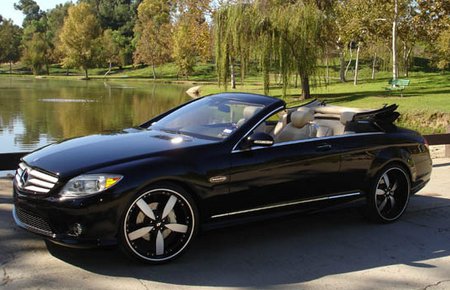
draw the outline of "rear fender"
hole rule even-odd
[[[373,179],[383,168],[389,164],[393,163],[397,163],[403,166],[407,171],[413,183],[416,179],[416,167],[413,159],[410,152],[403,148],[397,147],[392,148],[386,148],[378,151],[369,169],[367,176],[366,184],[370,184]]]

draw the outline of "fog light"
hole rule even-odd
[[[77,237],[81,235],[83,230],[81,224],[77,223],[76,223],[69,227],[68,235]]]

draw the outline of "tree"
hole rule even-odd
[[[12,20],[5,20],[0,15],[0,62],[8,62],[10,65],[10,74],[12,71],[12,63],[18,61],[20,58],[20,51],[18,48],[20,45],[22,31],[19,26],[13,24]]]
[[[233,4],[226,6],[220,11],[216,13],[214,25],[216,40],[216,58],[219,80],[219,84],[223,84],[228,75],[228,57],[231,53],[255,56],[260,65],[263,75],[265,93],[268,93],[270,80],[269,75],[272,66],[275,65],[280,76],[285,96],[290,77],[294,73],[300,75],[302,84],[302,98],[310,98],[310,78],[315,74],[319,59],[322,53],[323,41],[322,29],[324,21],[323,14],[314,3],[298,1],[263,0],[250,4]],[[239,9],[234,9],[235,5],[244,5]],[[234,35],[247,35],[243,38],[232,36]],[[231,31],[232,35],[226,32]]]
[[[52,63],[61,63],[63,56],[62,52],[58,49],[60,40],[59,35],[61,31],[64,24],[64,20],[68,13],[68,8],[74,5],[68,1],[64,4],[60,4],[56,5],[53,9],[48,10],[46,14],[47,26],[47,36],[50,41],[50,47],[49,58]]]
[[[289,76],[294,72],[300,75],[302,87],[302,95],[305,99],[310,98],[310,91],[309,78],[315,74],[321,53],[323,16],[321,12],[315,5],[307,3],[306,4],[299,2],[299,3],[284,5],[273,11],[271,17],[273,18],[272,22],[278,35],[279,44],[280,66],[280,72],[284,78],[283,83],[284,92],[288,85]],[[291,62],[295,66],[290,66]]]
[[[178,66],[179,74],[180,74],[186,77],[193,71],[193,66],[199,59],[206,60],[211,57],[211,47],[210,28],[206,20],[206,16],[210,11],[210,6],[211,0],[178,0],[177,7],[177,17],[174,25],[173,44],[173,56]]]
[[[441,69],[445,68],[448,64],[448,48],[449,46],[448,37],[450,26],[450,2],[447,0],[418,0],[413,2],[413,8],[416,13],[413,16],[412,20],[418,31],[416,36],[425,43],[427,49],[433,56],[433,62]]]
[[[50,41],[48,38],[46,26],[46,21],[34,20],[25,27],[22,39],[22,62],[26,65],[32,68],[33,74],[37,75],[42,72],[44,66],[48,75],[49,69],[48,70],[49,63],[49,56],[51,49],[50,45]]]
[[[17,10],[22,11],[22,12],[25,16],[24,20],[23,21],[23,27],[25,27],[34,20],[38,20],[42,17],[44,13],[40,8],[38,4],[33,0],[19,0],[18,4],[14,3],[14,8]]]
[[[252,49],[253,32],[250,20],[255,18],[253,6],[245,3],[239,3],[232,5],[225,5],[214,13],[214,42],[215,50],[216,68],[218,75],[219,85],[224,84],[226,89],[228,77],[230,77],[232,90],[236,88],[234,62],[239,61],[241,68],[241,81],[244,81],[247,65],[250,58],[250,52]]]
[[[103,32],[101,39],[101,55],[102,53],[101,59],[106,61],[108,64],[109,68],[107,72],[106,71],[105,76],[109,74],[112,68],[112,64],[115,63],[117,64],[119,61],[119,55],[120,47],[116,37],[120,37],[120,35],[118,31],[114,31],[110,29],[108,29]]]
[[[450,22],[446,30],[443,31],[438,38],[436,43],[436,47],[438,55],[437,67],[442,70],[446,70],[445,69],[450,67]]]
[[[99,43],[99,37],[101,34],[101,29],[98,21],[90,5],[85,3],[80,3],[74,6],[73,6],[68,9],[68,16],[65,18],[64,25],[60,34],[60,49],[64,54],[63,65],[67,67],[73,67],[77,66],[82,68],[85,73],[85,78],[88,79],[88,69],[96,65],[100,54]]]
[[[134,53],[134,63],[143,63],[152,66],[153,78],[156,79],[155,66],[165,63],[170,59],[172,39],[171,36],[172,26],[170,20],[170,15],[172,10],[171,1],[165,0],[145,0],[138,6],[138,17],[134,31],[135,31],[135,37],[136,49]]]
[[[81,0],[87,3],[94,9],[94,13],[98,16],[102,30],[110,29],[114,31],[116,41],[120,48],[118,53],[119,57],[119,66],[129,64],[132,62],[134,46],[133,45],[134,29],[137,17],[137,10],[142,1],[140,0]]]

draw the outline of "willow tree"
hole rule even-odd
[[[254,12],[254,7],[248,4],[243,3],[239,3],[234,5],[225,5],[214,14],[214,30],[216,66],[219,85],[227,86],[230,77],[232,89],[236,88],[235,75],[235,62],[239,60],[241,68],[241,81],[244,79],[247,65],[249,58],[250,52],[256,50],[253,46],[258,44],[252,41],[254,36],[253,29],[255,17]]]
[[[264,92],[268,93],[270,82],[269,73],[275,68],[280,75],[283,88],[283,96],[285,96],[289,84],[289,80],[293,73],[300,75],[302,84],[302,98],[310,98],[310,78],[315,74],[322,47],[322,27],[324,16],[314,3],[310,1],[298,1],[260,0],[249,4],[240,3],[226,6],[218,11],[215,17],[215,34],[217,71],[220,85],[225,84],[230,71],[230,61],[238,57],[242,59],[241,63],[246,64],[251,57],[258,61],[263,74]]]
[[[300,76],[301,80],[303,98],[310,98],[310,78],[314,76],[322,53],[322,27],[324,18],[321,11],[314,4],[298,2],[293,4],[282,5],[272,11],[272,17],[278,40],[279,63],[283,86],[283,94],[286,95],[286,90],[289,84],[288,81],[291,74],[296,73]]]

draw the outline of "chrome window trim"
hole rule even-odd
[[[369,132],[365,133],[356,133],[346,134],[331,136],[317,137],[305,139],[289,141],[287,141],[279,143],[275,143],[271,146],[258,146],[252,147],[248,149],[242,150],[233,148],[232,154],[233,153],[235,153],[249,151],[263,149],[271,148],[280,146],[289,145],[300,143],[304,143],[312,141],[322,140],[326,140],[339,138],[343,138],[357,136],[377,135],[382,134],[387,134],[384,132]],[[238,145],[236,144],[235,148]]]
[[[217,218],[235,215],[247,213],[264,210],[276,208],[283,207],[300,204],[313,202],[320,201],[336,199],[361,195],[361,192],[352,192],[350,193],[321,197],[303,200],[285,203],[283,204],[270,205],[268,206],[260,207],[244,210],[232,212],[211,216],[212,219]]]

